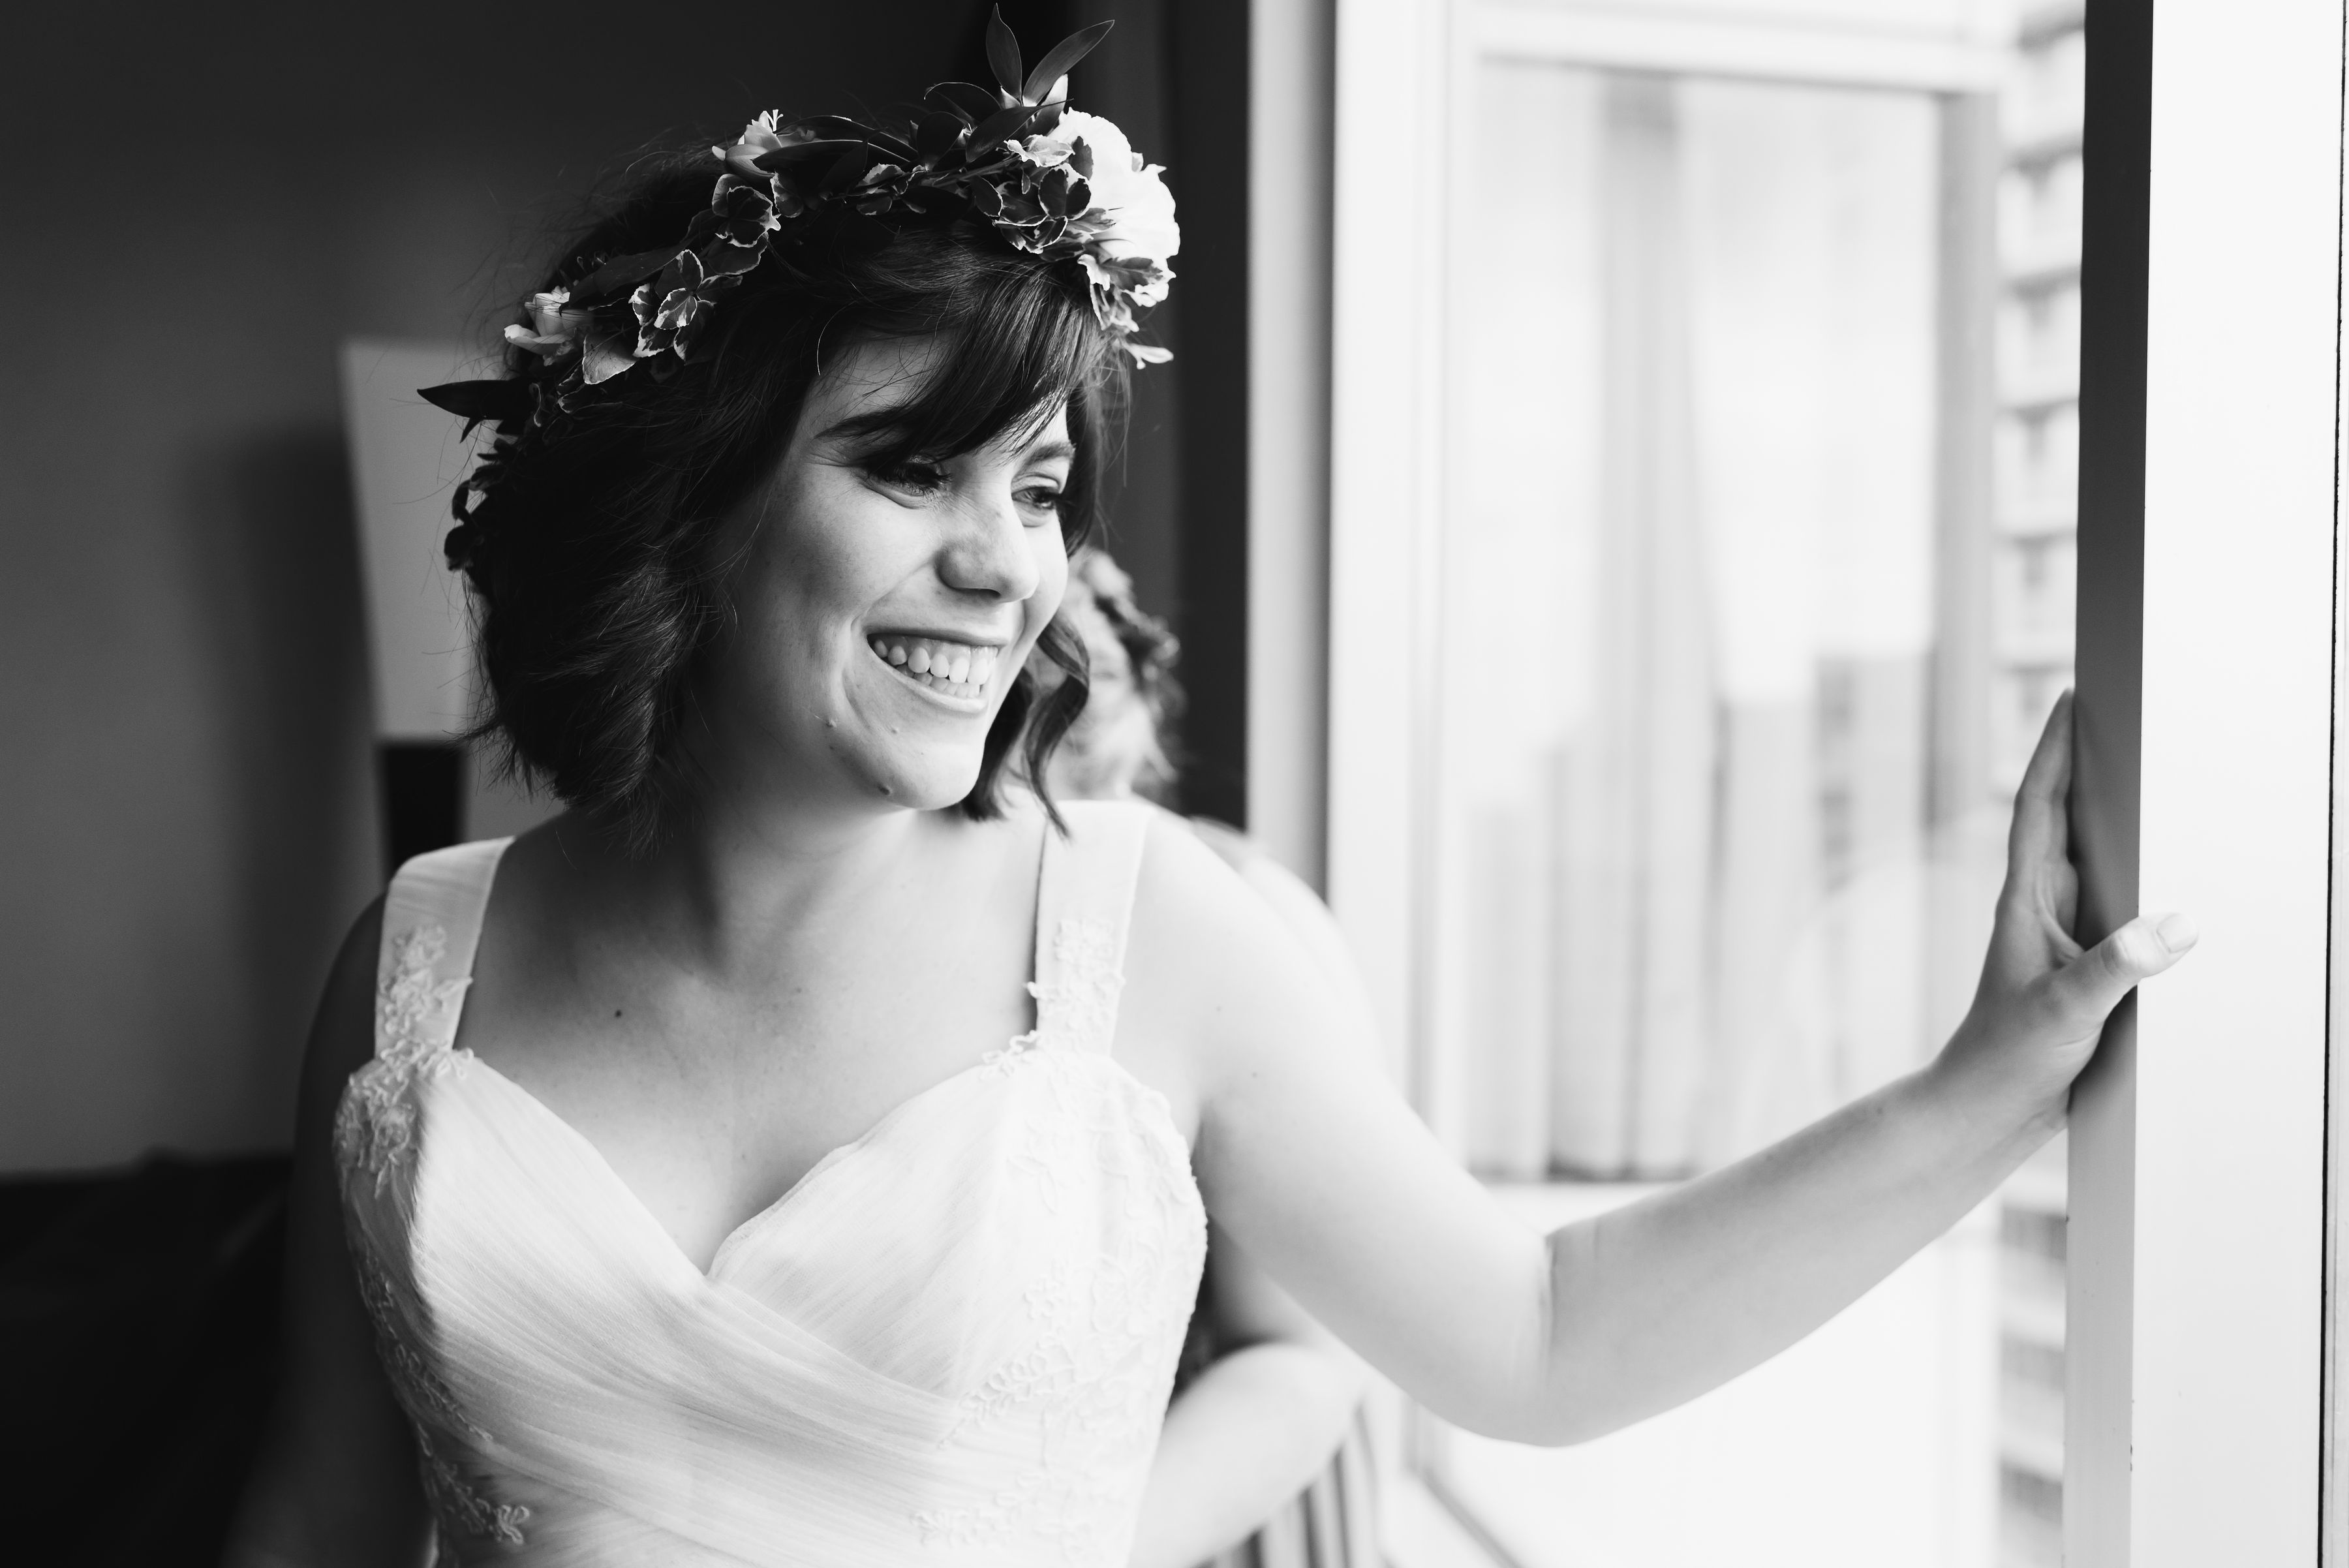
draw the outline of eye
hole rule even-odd
[[[1026,485],[1015,493],[1015,498],[1023,508],[1032,513],[1041,514],[1039,522],[1057,519],[1063,493],[1057,483],[1042,481]]]
[[[942,465],[918,458],[876,461],[864,465],[865,473],[874,482],[885,487],[916,495],[930,495],[946,487],[948,479]]]

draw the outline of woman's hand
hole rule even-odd
[[[1954,1085],[2020,1107],[2028,1123],[2051,1132],[2061,1123],[2070,1085],[2095,1050],[2106,1016],[2133,987],[2173,965],[2199,939],[2194,924],[2180,913],[2137,917],[2086,950],[2075,938],[2079,877],[2069,858],[2068,798],[2073,745],[2073,696],[2067,691],[2054,705],[2018,791],[2009,837],[2008,869],[1978,991],[1967,1015],[1932,1069]]]
[[[1930,1067],[1897,1080],[1744,1160],[1636,1203],[1537,1239],[1507,1219],[1347,1044],[1348,1019],[1315,981],[1311,961],[1193,846],[1156,842],[1143,867],[1126,996],[1127,1015],[1152,1017],[1184,1044],[1201,1107],[1194,1162],[1212,1214],[1311,1314],[1421,1401],[1455,1423],[1491,1436],[1547,1444],[1584,1440],[1696,1397],[1778,1353],[1841,1310],[1974,1207],[2060,1124],[2069,1086],[2094,1050],[2106,1015],[2135,984],[2171,965],[2194,939],[2178,918],[2135,919],[2088,951],[2073,938],[2079,885],[2068,860],[2069,700],[2052,717],[2020,792],[1992,944],[1972,1010]]]

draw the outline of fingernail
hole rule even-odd
[[[2171,953],[2182,952],[2199,941],[2199,929],[2191,919],[2181,913],[2171,913],[2159,917],[2155,923],[2156,932]]]

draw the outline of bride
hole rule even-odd
[[[2021,788],[1994,934],[1972,1010],[1931,1064],[1734,1167],[1546,1238],[1520,1229],[1439,1147],[1350,1039],[1350,1012],[1282,922],[1197,838],[1136,804],[1053,805],[1031,789],[1085,699],[1082,648],[1054,614],[1092,510],[1127,369],[1157,359],[1137,315],[1164,296],[1176,238],[1171,198],[1112,124],[1066,109],[1063,76],[1103,29],[1069,39],[1026,75],[1000,24],[990,36],[1001,92],[949,84],[909,128],[762,117],[731,147],[654,162],[509,327],[508,376],[428,394],[497,431],[448,541],[474,593],[492,731],[570,810],[517,841],[467,845],[412,860],[349,935],[320,1006],[301,1090],[284,1380],[230,1561],[257,1565],[518,1561],[536,1564],[1119,1564],[1129,1561],[1154,1467],[1210,1222],[1361,1355],[1450,1421],[1507,1439],[1573,1443],[1682,1402],[1787,1347],[1955,1220],[2054,1131],[2109,1009],[2192,943],[2186,921],[2140,919],[2082,952],[2065,853],[2069,707],[2058,706]],[[1030,655],[1067,672],[1044,696]]]

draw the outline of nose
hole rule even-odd
[[[1041,575],[1037,563],[1035,533],[1025,524],[1007,484],[1000,493],[971,497],[957,512],[957,522],[945,541],[940,562],[940,575],[946,585],[957,591],[999,603],[1019,603],[1032,596],[1040,586]]]

